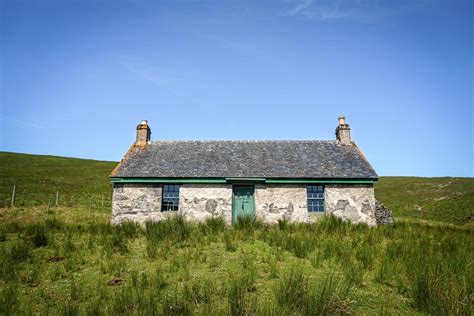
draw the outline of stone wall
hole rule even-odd
[[[385,207],[385,205],[381,202],[377,200],[375,202],[375,212],[374,212],[377,225],[392,225],[394,224],[392,212],[389,208]]]
[[[180,188],[179,212],[161,212],[162,185],[149,184],[115,184],[113,195],[111,224],[119,224],[127,220],[135,221],[143,225],[147,221],[157,221],[165,219],[168,215],[181,214],[188,220],[201,221],[213,216],[221,216],[229,226],[232,220],[232,185],[222,184],[183,184]],[[269,185],[257,184],[255,188],[255,201],[256,217],[269,224],[275,224],[281,219],[296,222],[311,222],[317,219],[321,214],[307,213],[307,200],[306,185],[295,185],[273,184]],[[355,223],[366,223],[371,226],[376,226],[374,189],[372,185],[325,185],[325,212]]]
[[[346,185],[334,184],[334,185],[325,185],[325,208],[327,213],[331,213],[335,216],[356,223],[366,223],[370,226],[376,226],[375,213],[375,201],[373,185]]]
[[[215,184],[211,185],[201,184],[183,184],[180,189],[180,193],[179,214],[183,215],[185,219],[197,221],[202,221],[209,217],[218,216],[223,217],[226,223],[230,225],[232,220],[232,185],[223,185]]]
[[[307,222],[311,220],[307,211],[307,200],[306,185],[255,185],[255,197],[256,217],[269,224],[274,224],[281,220]]]
[[[166,216],[161,211],[162,187],[161,185],[149,184],[115,184],[113,191],[111,224],[119,224],[125,221],[134,221],[142,225],[147,221],[158,221],[164,219]]]

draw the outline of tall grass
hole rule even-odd
[[[22,314],[35,310],[52,313],[75,314],[226,314],[238,315],[273,314],[325,315],[354,313],[360,314],[380,312],[380,306],[384,306],[384,313],[411,313],[472,315],[473,276],[472,269],[474,248],[471,231],[452,227],[399,223],[392,226],[373,229],[363,225],[352,225],[330,217],[313,224],[299,224],[283,222],[271,227],[253,220],[245,220],[233,227],[226,227],[222,219],[213,218],[201,223],[190,223],[179,217],[172,217],[160,223],[146,223],[145,230],[132,222],[117,227],[98,222],[66,223],[53,218],[43,221],[18,225],[0,222],[0,231],[4,232],[4,241],[0,242],[0,271],[1,309],[11,313]],[[388,299],[398,301],[404,307],[399,310],[383,303]],[[111,278],[121,279],[116,285],[106,285]],[[371,297],[370,304],[359,297]]]
[[[277,284],[275,288],[275,294],[279,305],[282,310],[287,311],[292,314],[311,315],[322,315],[349,314],[352,310],[352,306],[354,302],[350,299],[349,295],[352,285],[350,282],[345,282],[343,278],[337,277],[335,273],[331,272],[320,280],[312,281],[299,269],[294,266]]]

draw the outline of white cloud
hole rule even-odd
[[[315,2],[312,0],[297,0],[291,2],[295,4],[287,11],[287,15],[294,16],[303,16],[309,18],[317,18],[325,20],[330,19],[337,19],[349,16],[352,12],[350,10],[342,8],[338,1],[328,2]]]
[[[369,0],[284,0],[288,4],[284,15],[296,17],[298,16],[307,18],[323,20],[334,20],[348,18],[362,22],[371,22],[383,20],[390,17],[403,15],[418,10],[422,10],[431,3],[427,0],[412,1],[408,0],[393,1]]]

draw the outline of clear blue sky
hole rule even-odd
[[[473,176],[473,1],[379,1],[375,0],[333,1],[104,1],[0,1],[1,15],[0,150],[110,160],[119,160],[134,140],[136,124],[142,119],[149,119],[154,139],[333,139],[338,115],[344,114],[352,128],[353,137],[380,175],[453,176]]]

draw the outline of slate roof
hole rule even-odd
[[[349,146],[340,144],[335,141],[155,141],[143,146],[132,146],[122,161],[113,172],[111,177],[150,177],[201,178],[214,177],[223,178],[246,177],[269,178],[321,178],[344,179],[376,179],[378,176],[355,143]]]

